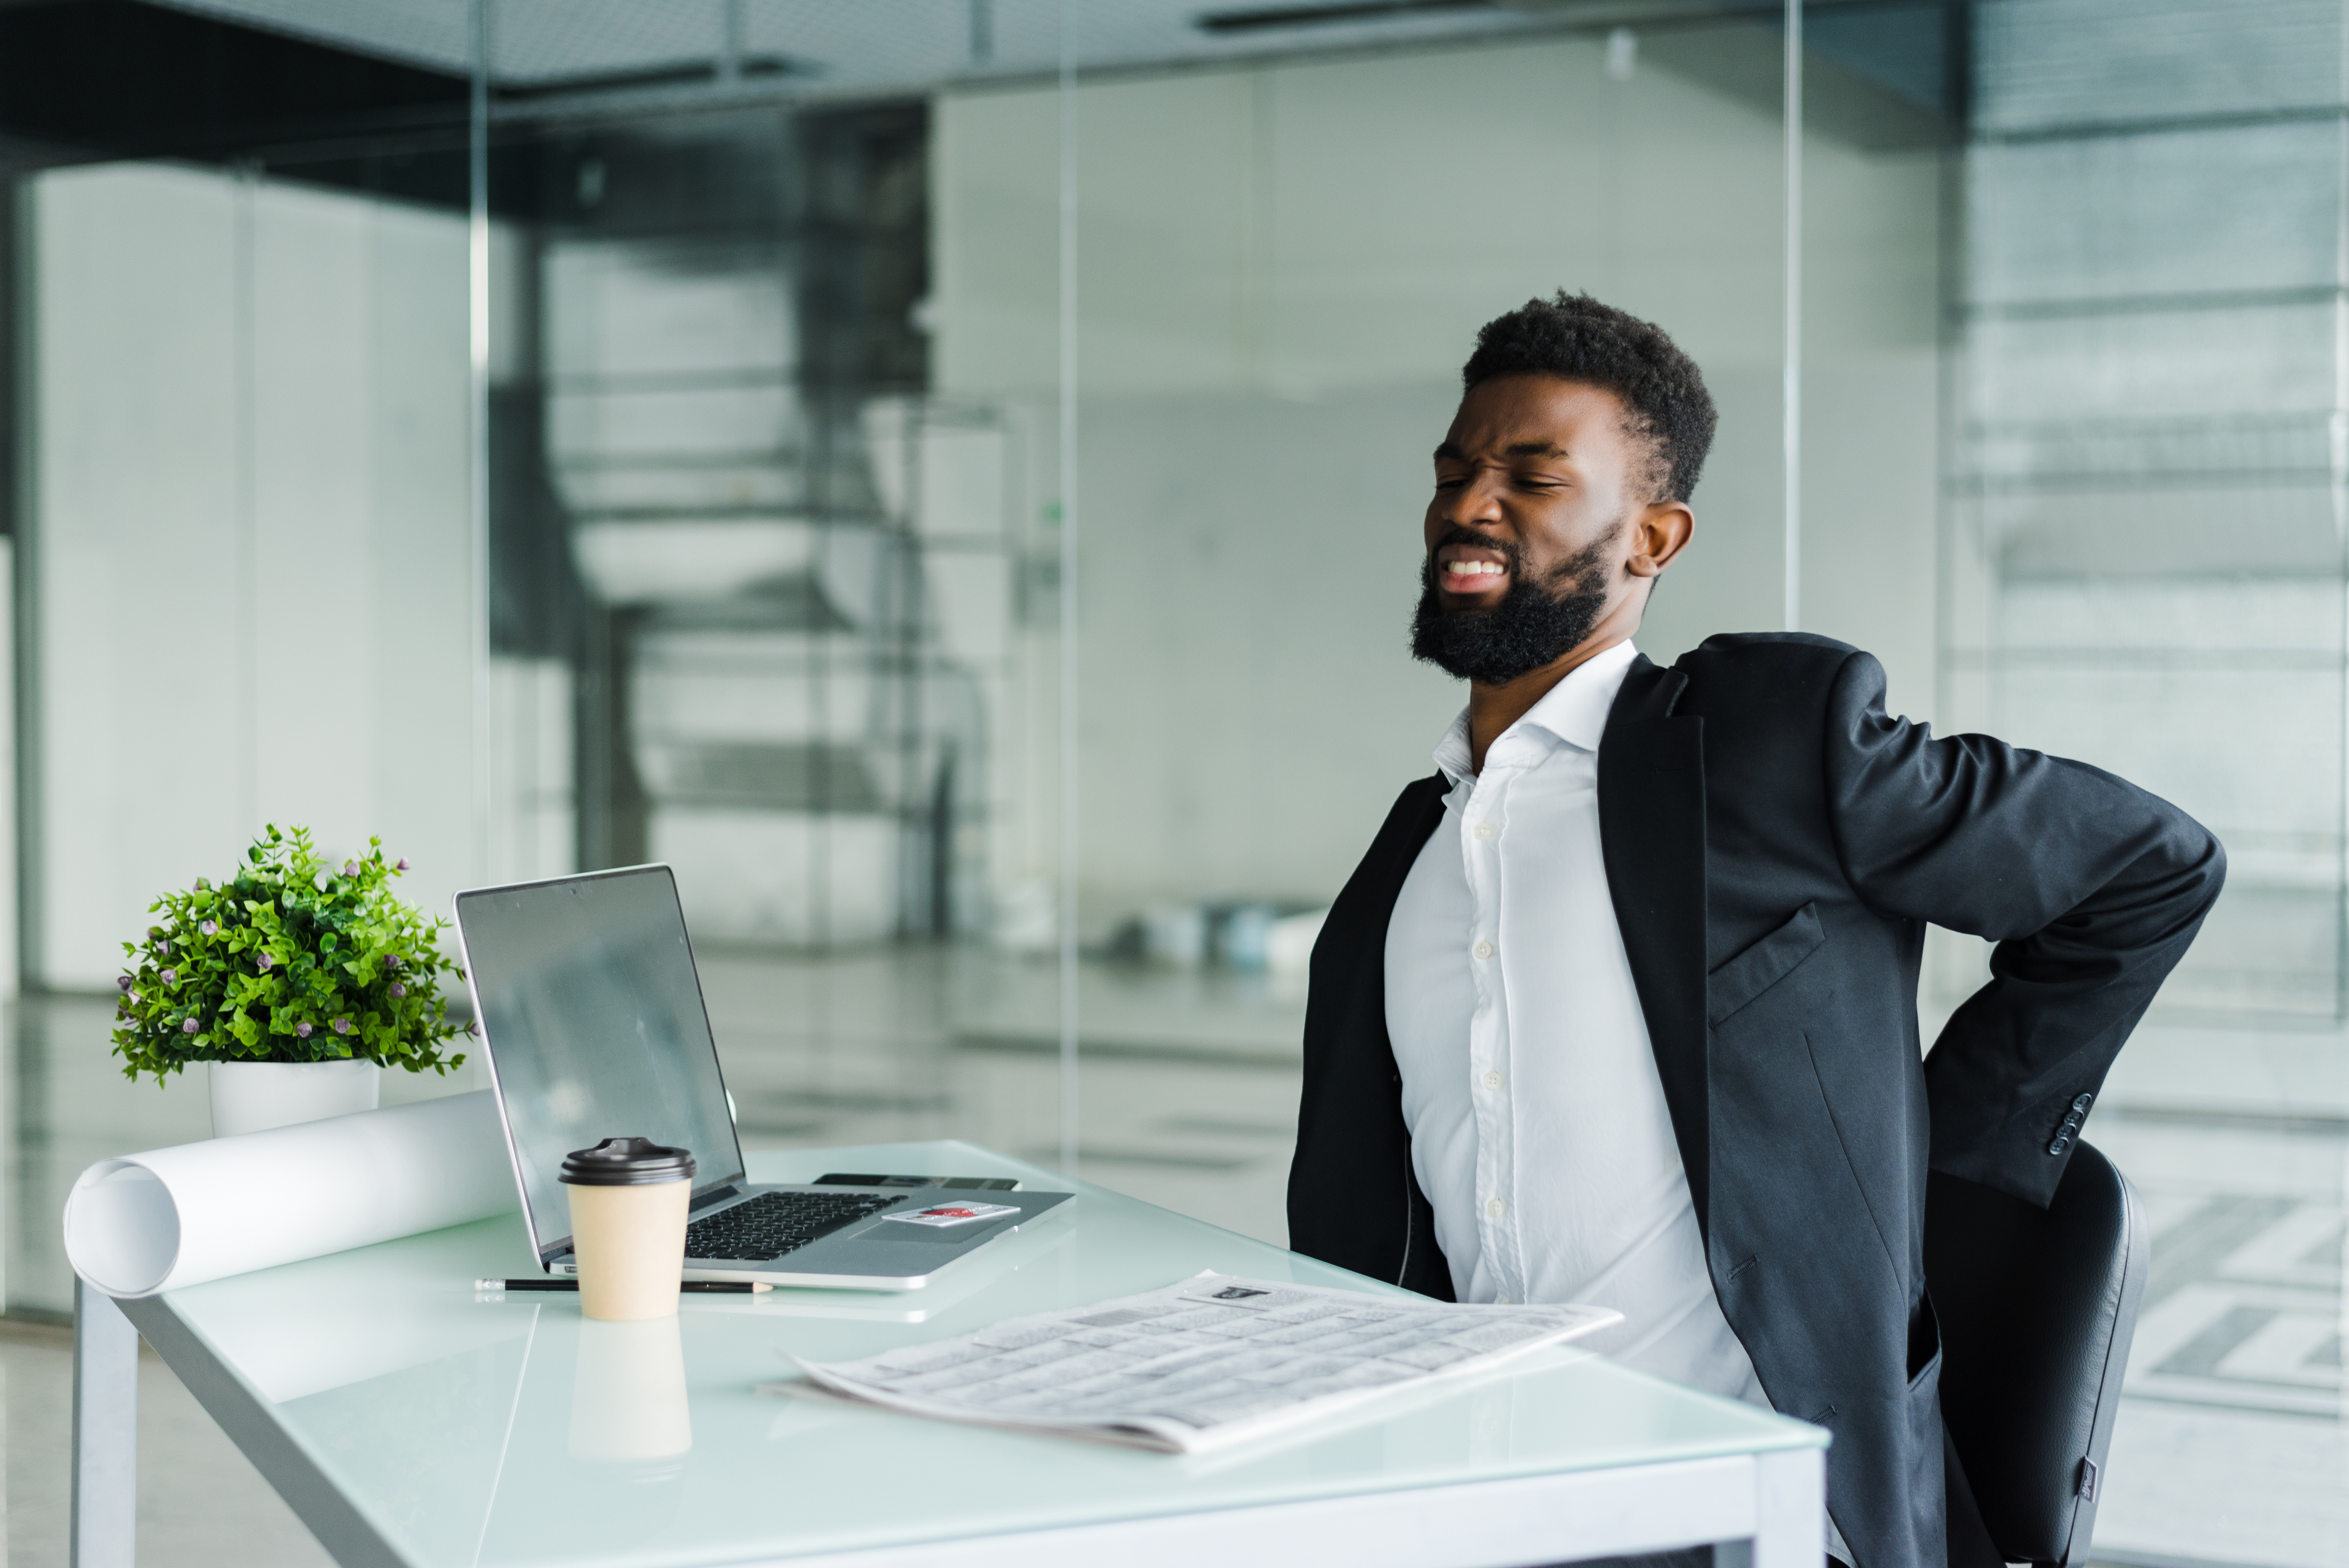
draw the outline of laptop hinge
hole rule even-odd
[[[740,1194],[740,1187],[730,1183],[709,1191],[694,1202],[689,1212],[698,1212],[714,1204],[728,1201]]]

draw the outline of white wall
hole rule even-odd
[[[1097,921],[1160,896],[1328,897],[1345,878],[1399,787],[1422,773],[1461,690],[1406,655],[1430,450],[1444,431],[1477,325],[1533,295],[1579,288],[1661,323],[1702,366],[1723,416],[1691,552],[1669,573],[1640,642],[1664,661],[1713,632],[1780,625],[1781,165],[1778,121],[1658,70],[1609,80],[1599,43],[1571,42],[1191,74],[1094,85],[1079,90],[1082,877]],[[1930,157],[1870,158],[1814,138],[1809,145],[1805,626],[1874,647],[1892,672],[1896,705],[1923,715],[1932,697],[1937,174]],[[935,116],[936,366],[941,392],[1049,407],[1056,394],[1058,106],[1050,90],[947,96]]]
[[[473,851],[467,447],[466,233],[460,219],[385,203],[162,166],[128,164],[42,175],[33,200],[41,750],[44,981],[67,988],[105,985],[156,892],[227,871],[264,821],[309,825],[326,846],[352,850],[375,833],[415,865],[402,891],[429,910],[480,876]]]

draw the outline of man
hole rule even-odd
[[[1997,1562],[1941,1429],[1938,1335],[1920,1264],[1927,1167],[2046,1205],[2064,1168],[2078,1115],[2220,890],[2222,850],[2185,814],[2107,773],[1973,736],[1942,739],[1885,711],[1883,671],[1870,655],[1818,635],[1718,635],[1663,670],[1630,645],[1654,583],[1692,536],[1692,496],[1715,420],[1697,367],[1654,325],[1563,293],[1485,325],[1464,372],[1464,396],[1436,458],[1413,655],[1469,681],[1468,706],[1437,748],[1438,773],[1406,788],[1328,918],[1312,959],[1300,1126],[1288,1202],[1293,1247],[1443,1299],[1598,1302],[1627,1315],[1602,1346],[1628,1364],[1827,1426],[1831,1549],[1863,1568],[1971,1568]],[[1955,1014],[1921,1067],[1915,996],[1926,922],[1995,939],[1991,981]]]

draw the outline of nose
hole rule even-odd
[[[1498,477],[1482,469],[1473,472],[1464,483],[1443,497],[1442,515],[1446,524],[1474,528],[1499,527],[1505,521]]]

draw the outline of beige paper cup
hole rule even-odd
[[[626,1322],[672,1316],[678,1310],[688,1202],[697,1165],[688,1152],[632,1137],[608,1139],[595,1148],[573,1152],[564,1161],[561,1177],[569,1191],[574,1248],[584,1315],[592,1319]]]

